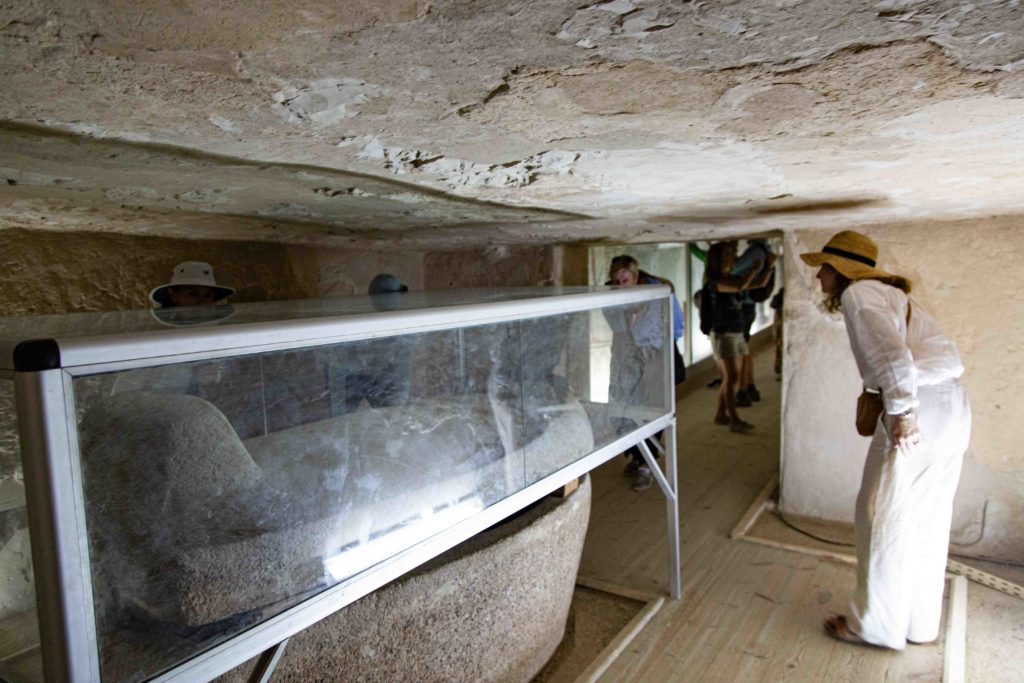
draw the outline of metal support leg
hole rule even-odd
[[[248,683],[267,683],[270,679],[272,674],[278,663],[289,640],[285,639],[261,654],[253,671],[248,680]]]
[[[680,554],[680,534],[678,504],[675,420],[665,430],[665,461],[666,469],[663,474],[645,439],[638,444],[639,449],[666,499],[667,513],[667,529],[669,552],[669,582],[670,594],[673,599],[679,599],[681,595]]]
[[[43,666],[46,681],[89,683],[101,681],[90,567],[81,471],[74,426],[75,414],[70,379],[59,369],[17,373],[15,381],[20,439],[32,552]]]

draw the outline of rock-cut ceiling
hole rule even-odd
[[[3,92],[0,113],[0,227],[94,230],[334,244],[362,243],[422,249],[483,244],[590,240],[657,241],[788,228],[1020,212],[1024,205],[1024,17],[1019,0],[835,2],[831,0],[603,0],[588,3],[557,0],[240,0],[168,2],[164,0],[28,0],[0,3],[0,43]]]

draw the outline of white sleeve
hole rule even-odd
[[[852,347],[867,388],[877,388],[881,390],[887,414],[897,414],[917,406],[918,372],[906,340],[906,327],[905,306],[901,306],[881,288],[873,286],[851,286],[844,294],[842,303],[845,320]]]

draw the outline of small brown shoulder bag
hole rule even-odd
[[[870,392],[865,389],[857,399],[856,420],[856,425],[858,433],[863,436],[873,436],[884,407],[882,397],[880,392]]]

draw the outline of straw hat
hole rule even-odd
[[[209,287],[214,290],[214,301],[219,301],[229,296],[236,291],[232,288],[217,285],[213,275],[212,266],[207,262],[187,261],[175,266],[170,283],[154,288],[150,294],[150,300],[162,306],[171,306],[167,290],[172,287],[181,286],[200,286]]]
[[[811,266],[831,265],[838,272],[851,280],[874,279],[889,280],[899,278],[899,276],[875,268],[878,251],[877,245],[867,236],[851,230],[845,230],[834,235],[820,252],[802,253],[801,257],[805,263]]]

